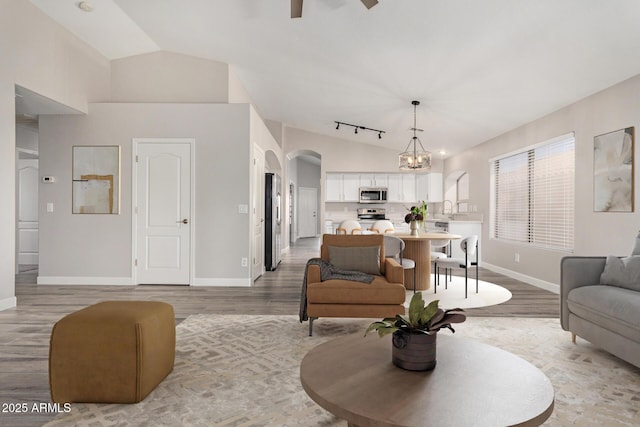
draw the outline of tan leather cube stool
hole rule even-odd
[[[49,358],[49,378],[52,401],[58,403],[76,402],[113,403],[134,403],[142,400],[173,370],[175,354],[175,320],[173,307],[167,303],[150,301],[108,301],[93,305],[65,316],[54,325],[51,336]]]

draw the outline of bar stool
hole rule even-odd
[[[476,293],[478,293],[478,261],[479,257],[478,242],[478,235],[474,235],[464,239],[460,242],[460,246],[465,255],[465,258],[445,258],[434,261],[436,272],[435,271],[437,282],[435,287],[434,285],[434,292],[436,294],[440,279],[439,269],[442,268],[448,269],[461,268],[465,270],[465,298],[467,298],[467,294],[468,270],[473,266],[475,266],[476,272]],[[469,257],[475,255],[475,261],[471,261]]]
[[[336,230],[336,234],[362,234],[362,228],[359,222],[355,220],[344,220]]]
[[[433,271],[436,272],[436,267],[435,262],[448,257],[446,248],[450,245],[450,240],[446,239],[434,240],[430,240],[430,260],[433,264]],[[449,234],[446,231],[440,230],[435,230],[431,233]],[[450,273],[449,269],[445,269],[445,290],[446,286],[447,273],[451,274]],[[444,252],[439,251],[440,249],[444,249]]]
[[[379,234],[394,233],[395,229],[392,222],[388,220],[378,220],[373,223],[373,224],[369,230],[375,232]]]
[[[384,243],[385,257],[390,258],[395,258],[404,270],[408,270],[413,269],[413,279],[414,293],[416,293],[416,286],[417,282],[416,271],[416,265],[414,260],[408,259],[403,257],[403,253],[405,246],[405,242],[398,237],[387,234],[388,235],[384,235]]]

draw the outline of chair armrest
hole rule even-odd
[[[571,290],[579,287],[596,285],[600,285],[600,277],[604,269],[606,257],[602,256],[595,257],[577,256],[568,256],[561,259],[560,297],[561,325],[564,330],[569,330],[568,326],[569,312],[567,300],[568,295]]]
[[[307,268],[307,284],[312,283],[316,283],[321,282],[321,278],[320,267],[319,265],[308,265]]]
[[[395,259],[389,258],[385,258],[385,277],[388,282],[393,283],[398,283],[404,285],[404,269]]]

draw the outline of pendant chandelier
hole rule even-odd
[[[430,170],[431,166],[431,153],[425,150],[416,134],[417,130],[421,132],[424,130],[416,128],[416,113],[417,107],[421,102],[413,100],[412,104],[414,107],[414,126],[409,130],[413,130],[413,136],[405,150],[405,151],[399,154],[399,169],[404,170],[415,170],[417,169]]]

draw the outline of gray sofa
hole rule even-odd
[[[561,266],[561,324],[563,329],[571,332],[574,343],[576,335],[636,366],[640,366],[640,292],[634,284],[629,288],[616,285],[601,284],[601,277],[607,263],[607,257],[568,256],[562,259]],[[609,283],[603,276],[602,281]]]

